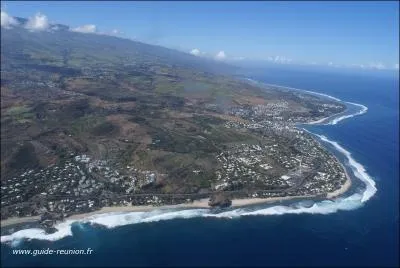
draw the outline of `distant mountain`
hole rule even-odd
[[[57,63],[57,58],[62,58],[67,52],[85,63],[85,65],[98,64],[102,59],[109,63],[132,64],[144,64],[154,62],[186,68],[193,68],[200,71],[213,73],[228,74],[234,73],[238,68],[228,64],[205,58],[197,57],[187,53],[155,45],[146,44],[141,42],[131,40],[124,38],[94,33],[80,33],[71,31],[69,26],[58,24],[51,24],[48,31],[40,31],[31,32],[23,27],[27,22],[26,18],[16,17],[19,25],[9,29],[2,29],[1,38],[2,57],[5,61],[9,57],[14,59],[34,54],[50,56],[49,60],[53,60]],[[85,59],[78,57],[85,53]]]

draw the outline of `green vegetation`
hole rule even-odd
[[[10,117],[12,121],[19,123],[23,123],[30,122],[34,118],[34,114],[31,112],[32,110],[30,107],[23,105],[19,106],[14,106],[8,109],[5,115]]]
[[[302,99],[294,94],[262,89],[225,75],[234,69],[226,65],[176,51],[104,35],[93,35],[62,31],[31,33],[20,27],[2,32],[1,56],[2,60],[2,111],[2,146],[15,149],[17,144],[24,144],[20,151],[2,151],[2,172],[8,179],[13,173],[20,172],[22,167],[16,164],[20,161],[27,161],[31,167],[41,163],[55,163],[68,160],[78,154],[85,154],[94,160],[105,160],[117,167],[133,166],[141,174],[157,174],[161,184],[141,190],[175,193],[196,193],[202,189],[210,190],[216,180],[216,170],[221,168],[215,158],[230,148],[244,144],[259,144],[268,140],[261,132],[251,131],[244,127],[227,127],[226,124],[234,122],[250,122],[254,119],[267,120],[263,114],[256,117],[252,107],[266,103],[278,103],[287,100],[288,107],[274,111],[269,105],[265,110],[287,118],[297,115],[305,116],[310,115],[322,116],[323,112],[318,112],[321,102],[314,99]],[[27,102],[36,104],[32,110],[28,105],[20,105]],[[288,148],[280,152],[287,153],[295,150]],[[26,139],[33,143],[26,144]]]
[[[72,134],[77,135],[81,135],[87,133],[97,126],[103,123],[104,123],[104,118],[102,118],[98,116],[93,115],[89,115],[78,119],[72,122],[70,129]]]

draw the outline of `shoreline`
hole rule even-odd
[[[95,211],[84,213],[75,214],[67,217],[61,222],[70,221],[81,221],[89,218],[90,217],[97,216],[102,214],[115,213],[144,212],[147,212],[159,210],[180,209],[213,209],[208,204],[209,199],[205,199],[195,200],[191,203],[185,203],[173,205],[155,206],[150,205],[134,206],[123,206],[103,207],[100,209]],[[228,208],[242,208],[247,206],[278,203],[284,201],[289,201],[295,199],[308,199],[317,198],[317,195],[305,195],[303,196],[292,196],[278,197],[258,198],[254,198],[232,199],[232,205]],[[14,225],[25,224],[31,224],[39,221],[41,216],[31,216],[29,217],[20,217],[22,218],[13,217],[5,220],[1,220],[1,228],[7,228]],[[343,194],[351,187],[351,180],[345,169],[347,179],[340,189],[327,193],[325,198],[331,199]]]
[[[3,220],[0,221],[0,224],[1,228],[7,227],[11,225],[15,225],[24,223],[28,224],[29,223],[34,223],[40,220],[40,216],[29,216],[27,217],[13,217]]]
[[[338,196],[343,194],[349,190],[352,185],[352,181],[350,176],[347,171],[347,170],[344,165],[333,152],[330,152],[336,160],[341,166],[343,170],[345,173],[346,179],[345,183],[341,186],[341,188],[336,190],[332,192],[328,192],[326,195],[327,200],[328,199],[333,199]],[[305,123],[307,125],[314,125],[319,124],[324,121],[332,117],[335,117],[342,113],[338,113],[338,114],[331,116],[326,117],[318,120],[312,121]],[[301,128],[308,132],[312,134],[314,134],[313,133],[303,128]],[[320,141],[317,141],[322,147],[323,145]],[[329,150],[326,146],[325,148],[329,151]]]
[[[352,180],[343,164],[339,161],[336,156],[334,156],[340,164],[342,167],[344,171],[346,176],[346,180],[344,184],[340,187],[342,188],[336,190],[332,192],[328,192],[326,196],[327,199],[333,199],[343,194],[349,190],[352,185]]]
[[[311,125],[319,124],[323,122],[333,116],[326,116],[328,117],[321,118],[321,119],[308,122],[304,123],[306,124]],[[332,115],[335,116],[337,115]]]
[[[84,213],[76,214],[66,217],[62,222],[73,220],[79,221],[92,216],[109,213],[147,212],[157,210],[180,209],[208,209],[212,208],[208,204],[209,199],[205,199],[195,200],[191,203],[185,203],[173,205],[155,206],[150,205],[132,206],[125,206],[103,207],[100,209],[95,211]],[[232,204],[229,208],[239,208],[247,206],[272,203],[276,203],[284,201],[288,201],[294,199],[302,199],[316,198],[316,195],[307,195],[303,196],[291,196],[279,197],[232,199]],[[342,167],[346,176],[346,181],[340,188],[332,192],[326,193],[326,199],[333,199],[343,194],[349,190],[352,184],[351,179],[346,169],[341,161],[331,152]],[[31,216],[29,217],[13,217],[5,220],[1,220],[0,223],[1,228],[22,224],[26,224],[38,222],[40,220],[40,216]],[[302,91],[308,93],[315,94],[344,103],[346,102],[331,96],[321,93],[276,85],[270,84],[266,84],[272,86],[276,86],[289,89]],[[319,124],[330,118],[337,116],[342,113],[337,114],[302,124],[314,125]]]

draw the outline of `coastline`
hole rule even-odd
[[[345,173],[346,179],[345,183],[341,186],[341,188],[336,190],[332,192],[328,192],[325,197],[328,199],[333,199],[337,197],[338,196],[343,194],[349,190],[352,184],[352,182],[351,178],[348,173],[347,170],[344,165],[337,157],[333,152],[330,152],[336,160],[341,166],[343,170]],[[335,116],[331,116],[318,120],[305,123],[305,124],[309,125],[313,125],[318,124],[329,118],[333,117],[338,115],[333,115]],[[313,134],[313,133],[303,128],[301,128],[311,134]],[[323,146],[320,141],[316,141],[322,145]]]
[[[155,206],[148,205],[136,206],[124,206],[104,207],[98,210],[86,213],[75,214],[67,217],[61,222],[63,222],[70,220],[75,221],[83,220],[91,216],[109,213],[147,212],[157,210],[180,209],[208,209],[212,208],[208,204],[208,199],[202,199],[200,200],[195,200],[191,203],[185,203],[173,205]],[[318,197],[314,195],[308,195],[304,196],[290,196],[280,197],[258,198],[232,199],[232,203],[231,208],[237,208],[254,205],[277,203],[294,199],[308,199]],[[38,223],[40,219],[40,216],[32,216],[30,217],[20,217],[22,218],[13,217],[5,220],[1,220],[1,228],[5,227],[9,227],[22,224]],[[345,183],[341,187],[341,188],[331,192],[326,193],[326,199],[333,199],[349,190],[352,184],[350,176],[341,161],[334,155],[335,159],[339,162],[343,169],[347,178]],[[294,90],[298,90],[309,93],[320,95],[324,97],[333,99],[340,102],[345,103],[344,101],[325,94],[304,90],[294,88],[284,87],[277,85],[272,85]],[[329,116],[318,120],[307,122],[302,124],[314,125],[319,124],[330,118],[333,118],[341,113]]]
[[[24,223],[33,223],[40,220],[40,216],[30,216],[28,217],[13,217],[3,220],[0,221],[0,224],[1,228],[13,225]]]
[[[339,162],[343,169],[345,173],[346,177],[346,181],[342,186],[341,188],[336,190],[332,192],[328,192],[326,196],[326,198],[331,199],[335,198],[343,194],[349,190],[352,184],[352,180],[343,164],[340,161],[336,156],[334,156],[338,162]]]
[[[325,117],[318,120],[312,121],[305,123],[306,124],[312,125],[319,124],[323,122],[333,116],[327,116],[329,117]],[[332,115],[335,116],[337,115]]]
[[[121,206],[103,207],[100,209],[95,211],[84,213],[76,214],[66,217],[63,221],[73,220],[74,221],[78,220],[82,220],[89,217],[102,214],[113,213],[143,212],[146,212],[158,210],[181,209],[209,209],[211,208],[208,204],[209,199],[205,199],[195,200],[190,203],[185,203],[173,205],[155,206],[148,205],[134,206]],[[285,197],[256,198],[232,199],[232,203],[231,208],[238,208],[246,206],[253,205],[278,202],[288,200],[299,198],[309,198],[314,196],[289,196]],[[40,216],[34,216],[30,217],[23,217],[19,218],[15,217],[4,220],[1,220],[1,227],[7,227],[11,225],[21,224],[26,223],[31,223],[40,220]]]
[[[201,199],[199,200],[195,200],[191,203],[185,203],[173,205],[157,206],[146,205],[138,206],[124,206],[102,207],[101,209],[94,211],[85,213],[75,214],[67,217],[61,222],[70,221],[78,221],[86,219],[90,217],[103,214],[114,213],[144,212],[159,210],[180,209],[212,209],[208,204],[209,199]],[[253,205],[272,204],[295,199],[308,199],[318,197],[314,195],[307,195],[303,196],[291,196],[279,197],[232,199],[232,204],[230,208],[240,208]],[[19,224],[25,224],[38,222],[40,220],[40,216],[32,216],[30,217],[20,217],[22,218],[13,217],[5,220],[1,220],[1,228],[8,227]],[[351,180],[345,169],[347,179],[344,185],[340,189],[327,193],[327,198],[330,199],[334,198],[346,192],[351,187]]]

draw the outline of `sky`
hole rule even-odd
[[[198,56],[213,57],[218,60],[265,60],[282,64],[305,64],[383,69],[399,69],[399,3],[395,1],[356,1],[327,2],[321,1],[299,2],[294,1],[282,2],[250,2],[246,1],[228,2],[201,1],[197,2],[184,1],[172,2],[145,1],[141,2],[105,2],[100,1],[86,2],[49,2],[24,2],[2,1],[2,26],[4,12],[8,16],[13,16],[45,20],[49,22],[69,25],[77,31],[89,33],[114,33],[123,37],[185,51]]]

